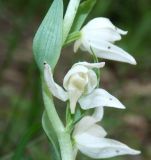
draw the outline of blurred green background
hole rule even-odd
[[[32,40],[37,29],[46,12],[51,4],[51,0],[0,0],[0,160],[50,160],[51,148],[41,126],[41,118],[44,108],[41,95],[41,84],[38,69],[33,59],[32,50]],[[129,32],[127,36],[123,37],[122,41],[116,43],[129,52],[136,58],[138,65],[134,66],[117,62],[106,61],[106,67],[101,70],[101,86],[120,99],[124,103],[127,108],[126,110],[118,110],[110,108],[105,108],[105,117],[101,123],[108,132],[110,137],[114,138],[123,142],[134,148],[141,150],[142,154],[139,156],[124,156],[108,159],[111,160],[151,160],[151,44],[151,0],[98,0],[97,4],[87,20],[94,17],[103,16],[110,18],[115,25]],[[80,53],[73,55],[72,46],[64,49],[55,72],[55,79],[62,85],[62,80],[65,74],[74,62],[85,59],[90,60],[89,54],[84,53]],[[56,102],[59,113],[62,118],[65,110],[64,103]],[[88,159],[79,153],[79,160],[86,160]],[[66,7],[68,1],[64,1]]]

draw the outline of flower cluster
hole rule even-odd
[[[77,151],[80,150],[84,154],[92,158],[98,159],[99,158],[108,158],[120,155],[128,154],[135,155],[140,153],[140,151],[135,150],[120,142],[107,138],[105,138],[107,134],[105,130],[99,125],[96,123],[102,121],[104,111],[104,107],[112,107],[120,109],[124,109],[125,107],[117,98],[113,96],[105,90],[97,86],[99,77],[98,77],[94,69],[99,69],[104,67],[105,62],[95,63],[81,62],[75,63],[67,73],[64,78],[63,83],[63,87],[59,86],[54,80],[52,71],[50,66],[45,62],[44,65],[44,78],[47,85],[52,95],[61,100],[70,102],[70,109],[72,116],[76,111],[77,104],[78,102],[82,110],[87,110],[91,108],[95,111],[92,115],[85,116],[78,122],[76,124],[72,133],[72,137],[74,140],[74,155],[76,158]],[[109,19],[105,18],[96,18],[89,22],[81,31],[81,38],[75,42],[74,51],[76,52],[79,48],[84,51],[88,51],[90,54],[94,54],[98,57],[113,60],[130,63],[131,64],[136,64],[135,59],[129,54],[120,48],[114,45],[113,43],[121,39],[121,35],[128,33],[116,27],[111,23]]]

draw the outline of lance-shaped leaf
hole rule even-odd
[[[62,32],[63,14],[63,4],[62,0],[54,0],[44,19],[41,24],[34,38],[33,45],[33,49],[36,62],[41,71],[43,71],[43,62],[45,61],[53,68],[54,68],[59,58],[62,45]]]

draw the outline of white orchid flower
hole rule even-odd
[[[74,157],[76,157],[77,152],[79,149],[82,153],[91,158],[97,159],[104,158],[108,158],[120,155],[127,155],[125,154],[135,155],[140,154],[140,151],[136,150],[133,149],[122,143],[118,141],[107,138],[104,137],[107,135],[107,134],[105,130],[100,126],[95,123],[98,122],[98,119],[96,119],[96,115],[94,116],[95,115],[91,116],[86,116],[83,118],[77,123],[73,132],[73,137],[75,142],[74,151]],[[99,115],[103,115],[103,108],[98,108],[97,113],[98,111]]]
[[[53,76],[51,69],[51,67],[46,63],[45,62],[44,69],[44,78],[49,89],[53,96],[54,96],[63,101],[65,101],[69,100],[70,102],[70,108],[72,115],[75,111],[75,108],[78,101],[82,109],[86,110],[92,108],[107,106],[111,107],[120,108],[124,109],[125,108],[121,102],[116,98],[103,89],[99,88],[100,89],[96,89],[97,83],[97,76],[95,72],[94,73],[93,68],[102,68],[105,64],[104,62],[98,63],[94,63],[81,62],[74,64],[72,67],[65,76],[63,81],[63,85],[65,89],[65,90],[54,81]]]
[[[119,40],[121,39],[121,35],[126,35],[128,31],[124,31],[114,26],[110,20],[108,18],[100,17],[101,18],[96,18],[92,20],[81,29],[81,38],[75,42],[74,47],[74,52],[77,52],[78,48],[79,48],[84,51],[88,51],[91,54],[95,53],[97,57],[102,58],[124,62],[129,63],[135,65],[136,63],[135,59],[128,53],[123,50],[115,45],[114,46],[114,42]]]

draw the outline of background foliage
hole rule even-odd
[[[41,117],[44,109],[41,94],[41,84],[39,76],[39,73],[32,56],[32,40],[37,29],[50,5],[50,0],[14,0],[8,1],[4,0],[0,0],[0,86],[0,159],[5,160],[13,159],[16,160],[50,160],[50,156],[51,148],[48,143],[41,126]],[[141,155],[137,157],[127,156],[113,158],[110,160],[147,160],[151,159],[151,77],[150,73],[151,67],[151,48],[150,44],[151,40],[151,0],[129,0],[125,1],[121,0],[98,0],[97,4],[87,20],[94,17],[101,16],[109,17],[115,25],[129,31],[128,35],[124,37],[122,41],[117,43],[137,58],[138,66],[133,66],[121,63],[108,61],[106,67],[101,70],[102,77],[101,86],[115,95],[126,105],[127,109],[123,111],[109,108],[105,110],[105,117],[102,124],[109,133],[109,137],[115,138],[122,141],[131,146],[142,151]],[[83,53],[79,53],[76,55],[73,54],[72,47],[66,47],[63,51],[58,65],[55,72],[55,77],[61,85],[64,76],[67,71],[74,62],[85,59],[90,60],[89,54]],[[62,118],[63,118],[63,112],[65,109],[60,102],[56,102]],[[79,160],[86,160],[87,158],[79,154]],[[65,8],[68,1],[65,1]]]

